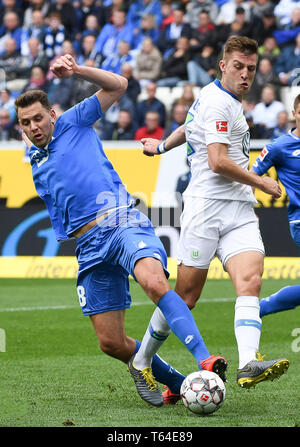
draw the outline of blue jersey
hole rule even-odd
[[[53,136],[47,148],[40,150],[34,146],[30,149],[29,155],[31,159],[33,178],[38,195],[46,202],[52,224],[58,240],[68,239],[74,231],[108,210],[132,204],[134,200],[127,191],[120,178],[105,154],[100,140],[93,128],[93,123],[102,116],[101,107],[97,96],[93,95],[65,112],[56,121]]]
[[[288,217],[290,222],[300,219],[300,138],[296,136],[291,132],[295,129],[291,129],[286,135],[280,137],[266,145],[259,156],[253,164],[252,169],[259,175],[263,175],[273,166],[275,167],[279,178],[286,190],[286,192],[289,198]]]

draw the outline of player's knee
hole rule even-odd
[[[160,298],[168,291],[169,287],[167,282],[165,278],[160,275],[156,274],[150,274],[145,278],[143,287],[146,292],[150,298],[156,300]]]
[[[259,296],[262,284],[262,278],[260,274],[258,273],[252,273],[254,274],[249,274],[244,277],[241,282],[239,286],[238,296],[242,296],[246,295],[249,296]]]
[[[120,340],[116,340],[108,338],[101,338],[99,341],[99,346],[101,350],[101,351],[110,356],[119,359],[123,359],[125,346],[123,342]]]

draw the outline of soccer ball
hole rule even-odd
[[[212,413],[219,409],[225,400],[226,390],[224,383],[220,377],[216,373],[206,370],[202,370],[191,373],[187,376],[181,385],[180,394],[184,404],[190,411],[196,414],[207,414]]]

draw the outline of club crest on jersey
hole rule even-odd
[[[242,140],[242,146],[244,155],[248,158],[249,158],[250,150],[250,133],[251,132],[247,131],[244,136]]]
[[[258,157],[260,161],[263,161],[267,154],[268,154],[268,150],[265,146]]]
[[[228,132],[228,122],[226,121],[216,121],[216,128],[217,132]]]

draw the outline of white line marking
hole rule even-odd
[[[56,310],[60,310],[73,309],[80,308],[79,304],[77,305],[62,305],[44,306],[24,307],[20,307],[0,308],[0,312],[14,312],[33,311]],[[224,298],[218,297],[220,298],[212,298],[208,299],[204,298],[199,300],[199,303],[205,303],[228,302],[234,302],[236,298]],[[148,301],[136,302],[132,302],[131,307],[137,306],[150,305],[154,305],[150,300]]]

